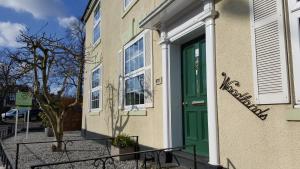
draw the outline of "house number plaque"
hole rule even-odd
[[[239,87],[241,83],[235,80],[231,80],[230,77],[228,77],[226,73],[223,72],[222,75],[224,78],[222,85],[220,87],[221,90],[224,90],[231,94],[234,98],[235,98],[252,112],[260,119],[265,121],[268,115],[267,113],[270,109],[268,108],[263,110],[258,108],[257,106],[250,101],[250,97],[251,99],[252,97],[249,93],[245,93],[243,94],[239,92],[238,91],[238,90],[234,88],[234,86]]]

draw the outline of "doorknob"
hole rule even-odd
[[[183,102],[182,105],[184,106],[189,104],[187,102]]]
[[[192,101],[192,105],[195,106],[201,106],[206,105],[205,101],[203,100],[199,101]]]

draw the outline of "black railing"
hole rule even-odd
[[[0,126],[0,139],[1,137],[0,146],[0,155],[1,161],[3,165],[6,169],[13,169],[13,167],[12,163],[8,157],[4,149],[4,145],[3,144],[2,139],[4,139],[14,136],[14,124],[7,124],[9,125],[4,125]]]
[[[160,169],[165,168],[170,164],[177,166],[168,166],[171,167],[179,167],[180,164],[174,152],[183,151],[188,148],[192,148],[193,152],[194,161],[193,165],[193,169],[197,169],[196,156],[196,145],[189,145],[185,146],[180,147],[163,149],[153,150],[141,151],[130,153],[116,155],[102,156],[102,157],[86,159],[60,162],[35,165],[31,165],[31,169],[40,169],[52,167],[56,169],[59,168],[70,168],[75,169],[76,163],[85,163],[85,168],[88,168],[87,164],[88,165],[93,168],[99,169],[118,168],[114,162],[119,161],[115,159],[119,157],[130,156],[135,156],[135,158],[131,161],[135,162],[135,167],[131,166],[130,168],[140,169],[146,169],[153,166]],[[82,165],[77,165],[80,168],[82,168]]]
[[[0,143],[0,151],[1,161],[3,165],[6,169],[13,169],[13,166],[10,160],[4,150],[2,140]]]
[[[105,142],[105,144],[106,154],[111,155],[111,152],[109,147],[112,140],[116,138],[113,137],[106,137],[108,138],[97,139],[99,138],[91,139],[84,139],[64,140],[59,142],[63,144],[63,148],[61,151],[62,153],[61,158],[63,158],[64,153],[67,157],[68,161],[71,161],[70,156],[69,158],[68,146],[72,146],[74,142],[92,141],[99,142]],[[21,145],[40,144],[59,143],[58,141],[42,141],[38,142],[33,142],[17,143],[16,146],[15,166],[15,169],[18,169],[18,167],[20,156],[20,147]],[[137,136],[131,136],[129,137],[134,138],[135,143],[134,150],[136,151],[140,150],[138,149],[139,141],[139,137]],[[62,160],[57,160],[60,161]],[[103,155],[105,155],[104,153]]]
[[[15,125],[13,124],[9,124],[5,125],[0,125],[0,139],[5,139],[13,136],[14,134]]]

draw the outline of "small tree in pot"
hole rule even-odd
[[[124,134],[121,134],[112,140],[111,153],[111,155],[117,155],[122,154],[131,153],[135,151],[135,148],[136,142],[131,139],[128,135]],[[119,156],[114,158],[118,160],[121,161],[130,160],[134,159],[135,155],[128,155],[126,156]]]

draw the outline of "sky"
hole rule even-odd
[[[20,44],[16,42],[16,38],[21,30],[25,30],[28,28],[30,32],[35,33],[39,32],[41,30],[48,33],[55,34],[59,37],[63,36],[67,27],[73,22],[76,22],[77,18],[80,19],[83,13],[88,2],[88,0],[0,0],[0,48],[15,48],[20,47]]]

